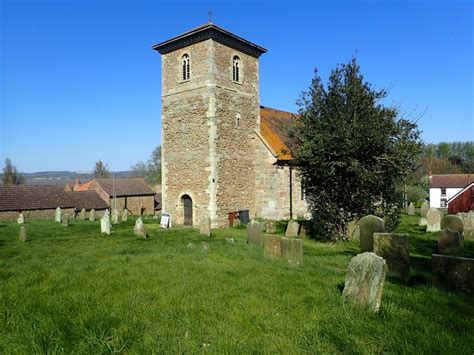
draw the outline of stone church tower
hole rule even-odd
[[[228,212],[242,210],[255,211],[256,206],[255,146],[260,123],[259,72],[259,56],[267,50],[213,24],[209,23],[152,47],[161,54],[162,67],[162,210],[171,214],[175,223],[198,225],[203,218],[210,218],[212,227],[228,226]]]

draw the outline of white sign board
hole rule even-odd
[[[169,214],[163,213],[161,217],[160,226],[163,228],[171,228],[171,218]]]

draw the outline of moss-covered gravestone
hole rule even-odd
[[[454,230],[458,232],[462,239],[464,229],[464,225],[463,220],[459,217],[455,215],[445,215],[441,220],[440,225],[441,229],[448,229]]]
[[[136,221],[134,227],[134,235],[135,235],[142,238],[147,238],[147,236],[143,222],[140,216]]]
[[[113,224],[115,225],[119,223],[119,213],[117,209],[113,209],[111,217],[112,223]]]
[[[447,228],[442,230],[441,230],[438,236],[438,252],[441,254],[456,252],[462,250],[463,246],[463,242],[461,234],[458,231]]]
[[[25,226],[21,226],[20,228],[19,235],[19,240],[22,241],[27,241],[28,239],[26,232],[26,230]]]
[[[303,240],[296,238],[288,238],[284,237],[286,238],[281,238],[281,256],[289,263],[293,265],[303,265]]]
[[[205,217],[203,217],[200,224],[200,234],[205,236],[210,237],[211,233],[211,221],[209,217],[207,216]]]
[[[359,232],[360,244],[361,252],[373,252],[373,233],[385,233],[384,221],[380,218],[372,215],[368,215],[360,219],[359,226]]]
[[[427,203],[426,201],[422,203],[420,210],[420,215],[422,218],[426,218],[427,213],[430,207],[428,201]]]
[[[91,221],[95,221],[95,209],[91,209],[89,215],[89,220]]]
[[[69,222],[69,215],[66,213],[62,215],[62,219],[61,222],[63,226],[68,226]]]
[[[347,231],[348,229],[348,238],[351,240],[358,240],[360,237],[359,221],[357,220],[353,220],[348,223]]]
[[[426,219],[427,221],[427,232],[437,232],[441,230],[440,224],[441,220],[441,214],[439,210],[435,208],[430,208],[427,213]]]
[[[294,220],[289,220],[286,231],[285,236],[285,237],[290,238],[294,238],[298,237],[299,229],[299,223]]]
[[[124,222],[127,222],[128,220],[128,211],[127,209],[123,209],[121,216],[121,220]]]
[[[250,244],[261,245],[263,244],[263,240],[262,231],[265,227],[263,223],[260,222],[255,220],[251,220],[247,225],[247,231],[248,243]]]
[[[86,209],[84,208],[82,208],[79,215],[79,219],[81,220],[85,220],[86,218]]]
[[[266,221],[265,224],[265,232],[268,234],[272,234],[276,233],[275,221]]]
[[[408,234],[384,233],[374,233],[374,252],[375,254],[384,258],[387,264],[389,273],[394,274],[402,280],[408,283],[410,278],[410,263],[409,240]]]
[[[281,238],[275,235],[269,235],[265,238],[264,247],[264,256],[267,258],[274,258],[281,257],[282,255],[282,242]]]
[[[448,289],[466,292],[469,293],[474,293],[474,259],[470,258],[451,256],[432,254],[432,280],[434,285],[443,287]]]
[[[415,213],[415,208],[413,203],[411,202],[408,207],[407,210],[408,215],[414,215]]]
[[[387,269],[387,265],[384,259],[371,252],[366,252],[356,256],[350,261],[343,291],[341,296],[351,299],[360,304],[367,305],[376,312],[378,312],[381,302],[382,295]]]

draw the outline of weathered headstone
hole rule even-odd
[[[358,240],[360,237],[359,221],[357,220],[353,220],[348,223],[348,238],[351,240]]]
[[[432,278],[433,284],[449,289],[462,291],[470,293],[474,293],[474,259],[461,257],[449,256],[433,254],[432,257]]]
[[[384,259],[371,252],[366,252],[356,256],[350,261],[348,271],[342,296],[353,299],[356,302],[370,306],[375,312],[378,312],[381,302],[383,288],[387,270],[387,265]]]
[[[303,265],[303,240],[295,238],[289,238],[283,237],[285,238],[281,238],[281,254],[283,258],[287,260],[290,264],[297,265]]]
[[[426,218],[427,213],[430,207],[428,202],[426,201],[422,203],[420,210],[420,215],[422,218]]]
[[[91,209],[89,213],[89,220],[91,221],[95,221],[95,209]]]
[[[272,258],[281,257],[282,255],[282,242],[281,238],[275,235],[269,235],[265,238],[264,249],[264,256],[268,258]]]
[[[59,207],[57,207],[55,211],[55,222],[57,222],[61,223],[61,208]]]
[[[294,238],[298,237],[299,229],[299,223],[294,220],[289,220],[286,231],[285,236],[286,237],[290,238]]]
[[[427,232],[437,232],[441,230],[440,226],[441,218],[441,214],[439,210],[435,208],[430,208],[427,213],[426,220],[427,218]]]
[[[411,202],[408,206],[407,211],[408,215],[414,215],[415,213],[415,208],[413,203]]]
[[[464,225],[463,220],[459,217],[455,215],[445,215],[441,220],[440,225],[441,229],[448,229],[454,230],[458,232],[461,238],[462,238],[464,229]]]
[[[26,232],[26,230],[25,226],[21,226],[20,228],[19,235],[19,240],[22,241],[27,241],[28,239]]]
[[[114,225],[119,223],[119,213],[117,209],[113,209],[111,217],[112,223],[113,225],[114,223]]]
[[[123,209],[121,216],[121,220],[124,222],[127,222],[128,220],[128,209]]]
[[[359,227],[360,243],[361,252],[369,251],[369,252],[373,251],[373,233],[385,233],[385,228],[383,219],[373,215],[369,215],[360,219],[359,223]]]
[[[469,213],[458,213],[458,215],[463,221],[464,227],[463,234],[463,238],[469,240],[474,240],[474,211],[470,211]]]
[[[268,234],[272,234],[276,233],[275,221],[266,221],[265,224],[265,232]]]
[[[63,226],[68,226],[69,224],[69,215],[66,213],[62,215],[62,219],[61,222]]]
[[[227,243],[232,244],[236,243],[235,242],[234,238],[226,238]]]
[[[147,238],[147,236],[143,222],[140,216],[136,221],[134,227],[134,235],[144,238]]]
[[[84,208],[82,208],[79,215],[79,219],[84,220],[86,219],[86,209]]]
[[[426,217],[420,217],[419,224],[419,226],[427,226],[427,221]]]
[[[110,235],[111,227],[110,219],[108,214],[106,212],[101,219],[101,233],[104,234]]]
[[[210,237],[211,233],[211,221],[209,217],[207,216],[206,216],[201,219],[200,228],[200,234],[205,236]]]
[[[410,263],[409,240],[408,234],[384,233],[374,233],[374,252],[375,254],[384,258],[387,264],[389,273],[395,274],[401,279],[406,282],[408,282],[410,278]]]
[[[18,225],[19,224],[24,224],[24,220],[25,221],[24,217],[22,213],[21,212],[17,220]]]
[[[248,242],[249,244],[262,245],[263,241],[262,234],[262,224],[264,224],[260,222],[255,220],[251,220],[247,225],[247,230]]]
[[[458,231],[448,228],[440,231],[438,238],[438,252],[441,254],[460,251],[463,246],[463,242],[462,237]]]

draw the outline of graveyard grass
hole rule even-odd
[[[133,236],[133,218],[114,227],[111,236],[100,235],[100,222],[72,220],[68,228],[52,221],[27,220],[25,225],[30,239],[27,243],[18,241],[19,226],[12,222],[0,222],[0,353],[117,353],[186,352],[235,353],[261,352],[270,353],[382,353],[445,353],[472,354],[474,348],[474,306],[472,295],[445,291],[431,286],[431,253],[436,250],[436,233],[425,234],[416,224],[417,217],[405,215],[397,231],[410,233],[411,238],[412,284],[405,285],[389,277],[385,284],[380,312],[376,314],[365,308],[343,300],[341,294],[349,261],[359,250],[357,242],[333,244],[304,240],[304,266],[293,267],[283,261],[264,259],[262,248],[246,244],[246,229],[213,230],[210,238],[200,236],[197,230],[183,227],[170,230],[158,229],[158,220],[144,219],[150,239],[144,240]],[[466,241],[464,255],[474,256],[474,241]],[[203,251],[202,241],[208,242],[209,250]],[[225,238],[234,238],[235,243],[228,243]]]

